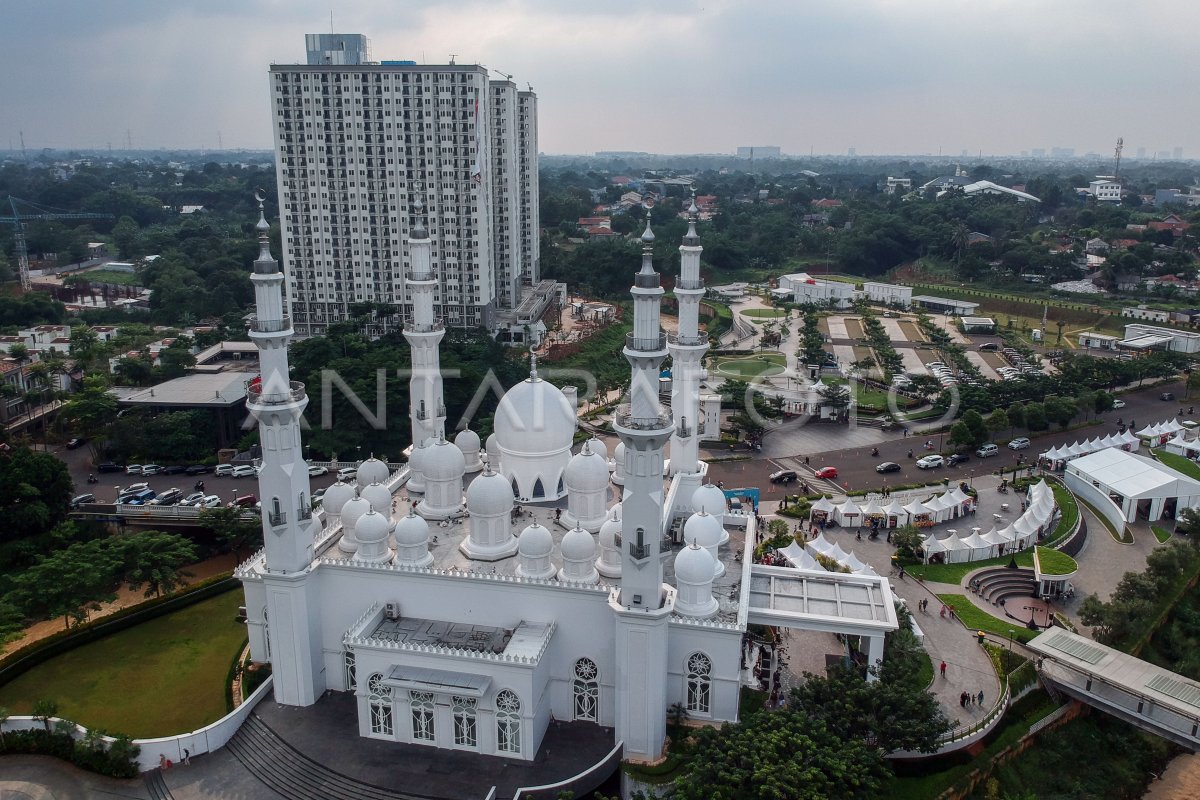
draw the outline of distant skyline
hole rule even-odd
[[[630,151],[733,154],[738,146],[779,145],[785,154],[877,154],[1010,155],[1062,147],[1109,156],[1119,135],[1129,158],[1182,148],[1184,158],[1200,158],[1200,105],[1189,99],[1195,31],[1200,30],[1200,3],[1151,0],[1133,6],[1112,0],[992,0],[966,3],[947,0],[856,0],[850,3],[696,0],[649,4],[624,0],[582,7],[554,0],[442,1],[361,0],[336,7],[332,27],[339,33],[363,33],[371,40],[371,58],[484,64],[539,93],[541,150],[554,154]],[[270,149],[271,137],[267,71],[271,63],[303,63],[305,33],[330,31],[329,5],[303,0],[104,0],[7,0],[0,35],[0,148],[19,148],[21,131],[27,148]]]

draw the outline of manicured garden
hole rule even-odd
[[[1163,464],[1193,479],[1200,480],[1200,465],[1184,456],[1174,453],[1169,452],[1163,449],[1153,450],[1153,455]]]
[[[787,317],[789,312],[785,309],[772,309],[753,308],[742,310],[739,313],[747,317],[762,319],[777,319]]]
[[[1013,555],[1007,555],[995,558],[961,563],[939,564],[906,564],[905,569],[908,574],[926,581],[956,585],[960,584],[967,574],[981,568],[995,566],[1006,566],[1015,558],[1017,566],[1033,568],[1032,552],[1027,550]]]
[[[749,380],[778,374],[783,372],[786,366],[786,357],[778,353],[762,353],[733,357],[714,357],[710,362],[710,367],[713,372],[723,377],[739,380]]]
[[[59,716],[87,726],[141,738],[162,736],[195,730],[227,714],[225,683],[231,664],[246,640],[245,626],[234,620],[244,596],[240,590],[233,590],[58,655],[0,687],[0,704],[15,715],[29,714],[38,700],[57,702]]]
[[[969,630],[975,631],[982,630],[1007,639],[1011,633],[1015,640],[1024,643],[1039,635],[1040,631],[1030,630],[1015,620],[1004,619],[991,615],[974,605],[964,594],[937,594],[941,602],[953,608],[955,614]]]
[[[1038,545],[1036,549],[1037,561],[1043,574],[1053,576],[1074,574],[1078,569],[1078,564],[1074,558],[1060,551]]]
[[[1153,525],[1152,530],[1156,538],[1159,543],[1165,543],[1172,538],[1172,533],[1161,526]]]

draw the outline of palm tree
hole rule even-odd
[[[951,237],[951,242],[955,248],[956,265],[961,266],[962,258],[965,251],[970,241],[970,230],[966,224],[960,221],[954,226]]]

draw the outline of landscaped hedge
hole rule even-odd
[[[53,657],[85,644],[231,590],[240,585],[239,581],[230,575],[219,575],[194,584],[187,591],[161,598],[156,598],[52,635],[17,650],[0,660],[0,685],[4,685],[30,669]]]
[[[0,740],[0,755],[13,754],[45,755],[60,758],[86,770],[117,778],[135,778],[139,773],[137,757],[141,749],[125,736],[120,736],[106,747],[103,741],[97,737],[76,741],[66,732],[33,729],[6,732]]]

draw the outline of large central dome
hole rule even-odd
[[[500,471],[514,484],[514,494],[522,501],[554,501],[566,494],[561,476],[570,458],[576,423],[575,410],[559,388],[538,378],[535,365],[529,378],[510,389],[498,404],[494,426],[497,446],[501,454]]]

